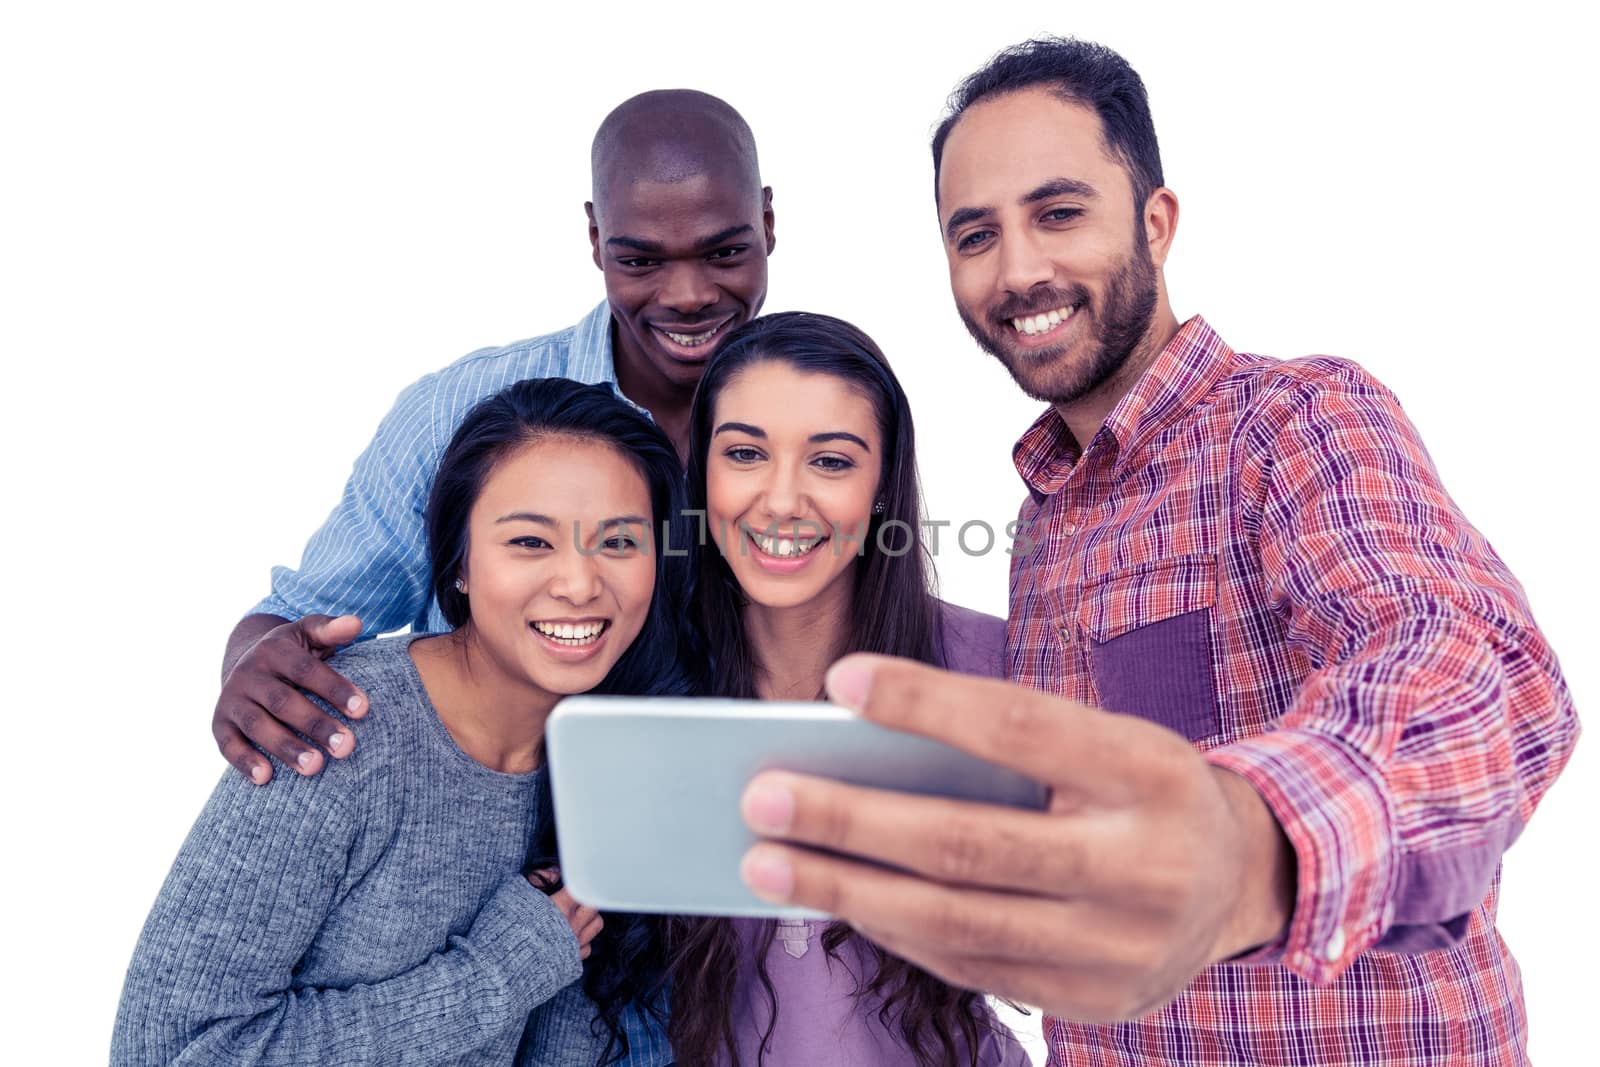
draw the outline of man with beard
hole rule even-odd
[[[1030,492],[1020,514],[1032,548],[1012,559],[1008,686],[878,657],[847,657],[830,671],[829,694],[877,722],[935,737],[1034,776],[1052,787],[1047,812],[1033,813],[887,794],[776,772],[757,777],[743,798],[746,821],[769,838],[745,857],[744,878],[766,899],[822,909],[951,982],[1044,1006],[1053,1061],[1107,1064],[1386,1063],[1524,1063],[1527,1022],[1515,962],[1495,929],[1500,859],[1566,761],[1579,731],[1568,691],[1514,578],[1450,500],[1394,396],[1353,363],[1319,356],[1282,362],[1234,351],[1199,317],[1177,322],[1162,277],[1179,209],[1163,178],[1143,83],[1119,55],[1083,41],[1041,40],[1010,48],[960,86],[933,143],[937,203],[956,302],[972,335],[1048,408],[1016,444],[1013,459]]]
[[[262,784],[274,773],[265,750],[302,774],[316,774],[324,764],[319,746],[338,759],[352,754],[353,732],[301,695],[302,688],[357,717],[367,712],[366,696],[321,661],[343,643],[407,626],[429,633],[449,629],[432,600],[423,513],[437,463],[459,422],[476,402],[523,378],[558,377],[609,383],[621,396],[649,412],[685,455],[691,401],[703,369],[727,332],[756,315],[766,295],[767,259],[775,244],[771,189],[761,185],[755,143],[745,120],[722,99],[685,89],[642,93],[613,109],[596,132],[592,150],[593,200],[586,205],[594,263],[604,274],[607,298],[573,328],[499,348],[479,350],[406,388],[357,462],[339,505],[307,544],[300,569],[274,568],[272,593],[237,624],[228,642],[212,729],[222,753],[241,773]]]

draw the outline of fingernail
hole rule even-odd
[[[297,765],[303,770],[310,770],[313,766],[315,762],[315,755],[307,750],[299,754],[296,759]]]
[[[329,737],[328,742],[329,748],[334,751],[339,751],[344,745],[346,741],[345,735],[336,732]]]
[[[872,669],[868,661],[845,659],[833,665],[825,675],[825,687],[830,698],[835,702],[856,711],[860,711],[864,707],[870,687]]]
[[[764,899],[778,903],[787,902],[792,895],[794,878],[792,866],[780,850],[758,845],[746,853],[740,866],[741,877],[751,890]]]
[[[355,695],[348,699],[346,706],[348,712],[354,714],[360,714],[364,707],[364,702],[361,696]]]
[[[269,770],[265,765],[257,764],[251,770],[250,775],[253,781],[257,784],[265,784],[269,779]]]
[[[789,788],[776,782],[757,780],[748,787],[743,797],[741,806],[746,825],[759,834],[778,835],[786,834],[792,825],[795,805],[793,793]]]

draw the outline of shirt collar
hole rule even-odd
[[[612,343],[613,331],[613,319],[609,302],[604,300],[579,322],[575,328],[572,352],[567,376],[583,383],[606,384],[616,396],[654,421],[652,413],[623,394],[617,380]]]
[[[1141,443],[1202,401],[1234,362],[1234,351],[1198,315],[1186,321],[1131,388],[1112,409],[1096,439],[1109,438],[1106,444],[1117,449],[1114,474]],[[1019,474],[1038,498],[1061,490],[1080,456],[1079,446],[1053,406],[1045,411],[1019,439],[1013,449],[1013,459]]]

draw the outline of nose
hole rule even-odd
[[[802,483],[797,473],[784,464],[773,464],[768,467],[769,474],[760,496],[760,517],[771,524],[802,517],[807,511],[807,503]]]
[[[578,550],[578,546],[571,546],[561,554],[549,588],[550,596],[576,606],[580,606],[592,602],[600,596],[604,585],[600,564],[600,555]]]
[[[657,298],[659,303],[675,312],[686,316],[696,314],[715,304],[718,298],[718,289],[710,275],[708,267],[701,262],[681,263],[672,264],[667,268],[662,288]]]
[[[1054,267],[1044,249],[1029,231],[1009,233],[1000,243],[998,254],[1001,286],[1008,292],[1019,295],[1026,293],[1036,286],[1049,282],[1054,274]]]

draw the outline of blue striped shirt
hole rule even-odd
[[[531,378],[562,377],[586,383],[606,383],[616,390],[608,303],[603,302],[572,328],[501,347],[480,349],[405,388],[356,462],[337,506],[306,544],[299,569],[274,567],[271,593],[251,610],[295,620],[307,614],[360,615],[365,638],[409,627],[417,631],[442,632],[449,630],[432,595],[424,513],[438,464],[455,430],[475,403],[518,381]],[[672,1062],[666,1035],[636,1010],[624,1017],[629,1043],[628,1067],[651,1067]]]
[[[359,456],[337,506],[307,543],[299,569],[279,566],[272,569],[272,592],[251,610],[294,620],[308,614],[360,615],[365,638],[410,627],[416,631],[439,632],[450,630],[431,594],[425,511],[437,467],[453,433],[475,403],[518,381],[531,378],[562,377],[586,383],[616,383],[611,347],[609,305],[604,301],[574,327],[502,347],[481,349],[405,388],[382,421],[373,440]]]

